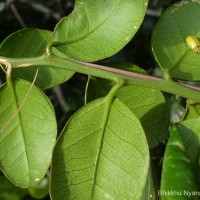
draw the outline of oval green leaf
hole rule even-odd
[[[53,45],[60,51],[68,56],[79,60],[86,61],[95,61],[111,56],[116,53],[126,45],[131,39],[135,34],[139,28],[143,20],[145,12],[147,8],[148,0],[116,0],[112,1],[106,0],[76,0],[74,11],[68,16],[62,19],[57,25],[54,32]]]
[[[161,190],[159,192],[159,197],[160,195],[162,200],[186,200],[190,199],[197,200],[199,199],[198,194],[199,185],[198,184],[198,173],[192,164],[191,158],[188,156],[185,147],[180,131],[175,125],[172,129],[165,153],[164,158],[162,174],[161,186]],[[167,193],[166,195],[166,191],[170,191],[174,193],[171,195]],[[191,192],[197,192],[196,195],[193,193]]]
[[[49,191],[49,180],[46,176],[41,182],[33,186],[28,188],[28,191],[31,196],[36,199],[42,199],[46,196],[48,195]]]
[[[0,176],[0,199],[3,200],[20,200],[24,199],[25,196],[27,196],[28,192],[26,189],[23,189],[16,186],[8,180],[5,176],[1,175]]]
[[[145,132],[150,149],[156,146],[161,142],[166,139],[168,132],[169,121],[168,118],[168,112],[167,107],[164,96],[163,95],[160,91],[153,89],[134,85],[130,85],[128,86],[122,87],[118,92],[116,96],[124,103],[128,106],[128,107],[140,120]]]
[[[48,98],[39,89],[34,86],[30,92],[24,104],[19,112],[17,112],[20,105],[29,90],[31,84],[24,80],[18,80],[20,81],[9,82],[0,88],[0,127],[1,131],[0,136],[0,168],[11,181],[18,186],[24,188],[37,183],[44,177],[51,162],[51,157],[56,138],[57,126],[53,108]],[[10,119],[10,123],[7,123]],[[4,127],[5,123],[7,127]]]
[[[117,98],[128,106],[128,107],[140,120],[143,127],[144,128],[148,143],[150,148],[157,146],[161,142],[166,139],[168,132],[168,128],[169,124],[167,107],[164,96],[160,91],[144,87],[134,85],[130,85],[121,88],[117,93]],[[98,78],[91,77],[87,85],[86,92],[86,101],[94,100],[94,98],[105,96],[111,88],[111,86],[114,84],[110,81]]]
[[[53,200],[78,200],[85,199],[89,200],[110,199],[141,199],[147,177],[149,165],[149,155],[147,142],[143,130],[139,121],[134,115],[123,103],[116,99],[110,104],[107,98],[101,98],[86,105],[72,117],[64,129],[54,149],[52,167],[50,190],[51,190],[51,196]]]
[[[200,103],[198,102],[192,102],[192,100],[188,99],[187,101],[187,105],[184,117],[183,121],[184,119],[184,121],[187,120],[200,117]]]
[[[179,127],[179,129],[182,135],[183,141],[185,145],[185,148],[192,161],[193,165],[197,168],[198,168],[199,162],[200,142],[200,105],[198,102],[196,103],[189,99],[187,102],[187,107],[184,118],[183,119]]]
[[[28,58],[41,56],[45,53],[47,44],[51,40],[52,36],[52,32],[44,30],[34,29],[23,29],[12,34],[5,39],[2,43],[0,47],[0,55],[2,56],[14,58]],[[48,66],[33,66],[25,68],[17,68],[13,70],[13,76],[17,78],[22,78],[29,81],[32,81],[35,74],[37,68],[39,68],[39,73],[35,84],[39,87],[44,88],[48,88],[62,83],[69,79],[73,76],[74,72],[69,71]]]
[[[181,122],[179,129],[182,136],[183,141],[185,146],[185,150],[186,150],[188,156],[191,158],[193,166],[197,169],[199,164],[199,160],[200,144],[200,117],[196,117],[196,118],[191,119]]]
[[[200,72],[199,68],[200,64],[200,54],[195,53],[194,50],[189,48],[186,42],[186,37],[190,35],[195,36],[200,39],[200,20],[198,20],[200,17],[200,5],[199,1],[193,0],[189,0],[185,1],[181,1],[171,6],[163,15],[158,22],[153,31],[152,38],[152,49],[157,61],[163,70],[167,70],[171,76],[171,77],[184,80],[193,81],[200,81]]]

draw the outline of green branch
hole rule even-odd
[[[49,56],[45,55],[44,56],[32,58],[6,58],[0,57],[0,63],[5,63],[3,64],[10,63],[13,68],[27,67],[34,66],[39,66],[41,67],[50,66],[55,68],[64,69],[84,74],[111,80],[116,82],[120,79],[124,79],[126,84],[143,86],[148,88],[157,89],[161,91],[178,95],[183,97],[188,98],[195,100],[200,101],[200,89],[192,86],[180,84],[171,80],[165,80],[154,77],[149,76],[135,73],[122,70],[94,64],[70,59],[61,58],[54,55]]]

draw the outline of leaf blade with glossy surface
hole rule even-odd
[[[141,24],[147,7],[148,1],[146,0],[117,0],[113,1],[105,0],[89,0],[77,0],[75,4],[75,8],[72,13],[72,14],[62,19],[57,25],[55,29],[54,34],[53,42],[57,49],[68,56],[79,60],[86,61],[96,61],[110,56],[114,54],[124,47],[131,39],[137,31]]]
[[[18,81],[11,81],[0,88],[0,128],[4,127],[0,135],[0,168],[9,179],[15,184],[24,188],[39,182],[44,177],[51,162],[51,156],[54,145],[55,144],[57,127],[56,124],[55,116],[52,105],[46,96],[38,89],[34,85],[19,113],[17,112],[20,104],[26,95],[31,85],[28,81],[20,80]],[[8,125],[7,123],[14,115],[15,116]],[[7,124],[6,127],[3,126]]]
[[[146,134],[148,143],[150,148],[157,146],[161,142],[166,139],[168,132],[168,126],[169,124],[167,107],[165,99],[161,91],[155,90],[150,88],[133,85],[128,85],[119,89],[116,95],[119,100],[126,104],[130,110],[134,113],[141,122]],[[105,96],[110,90],[115,83],[105,79],[89,77],[85,93],[85,99],[86,103],[91,101],[97,98]],[[136,72],[137,73],[146,74],[146,72],[142,69],[137,66],[130,63],[122,62],[115,62],[111,63],[107,63],[107,65],[118,69],[125,69],[128,71]]]
[[[41,56],[45,54],[47,45],[52,37],[52,32],[46,30],[32,29],[22,29],[8,36],[2,43],[0,47],[0,55],[3,56],[13,58],[28,58]],[[19,68],[13,69],[13,76],[17,78],[22,78],[29,81],[32,81],[35,74],[37,68],[40,68],[37,79],[35,84],[42,88],[48,88],[62,83],[69,79],[73,76],[74,72],[65,70],[66,69],[60,69],[49,66],[30,66],[26,68]]]
[[[147,177],[149,161],[148,147],[143,130],[138,120],[126,106],[118,100],[115,100],[110,107],[107,102],[106,98],[102,98],[88,104],[75,114],[66,126],[59,139],[54,150],[52,166],[51,189],[51,194],[52,198],[57,200],[74,199],[78,200],[83,199],[140,199],[145,185],[145,181]]]
[[[164,157],[162,176],[161,183],[161,192],[170,191],[177,192],[175,193],[179,195],[173,195],[173,200],[186,200],[190,197],[183,192],[191,192],[198,191],[198,183],[197,172],[192,163],[190,158],[187,154],[183,140],[179,129],[175,126],[174,126],[171,132],[170,138],[167,145],[166,151]],[[170,195],[166,195],[161,193],[161,199],[164,200],[171,200],[172,196]],[[198,194],[192,196],[192,199],[199,199]]]
[[[189,0],[187,1],[181,1],[169,7],[160,19],[156,25],[153,31],[152,38],[152,49],[157,61],[163,70],[169,71],[171,77],[184,80],[195,81],[199,81],[200,79],[199,67],[200,63],[200,54],[195,53],[194,51],[187,46],[186,39],[187,36],[192,35],[200,39],[200,29],[199,31],[200,21],[195,19],[200,19],[200,5],[198,1]]]

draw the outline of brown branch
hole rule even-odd
[[[90,67],[99,69],[110,72],[123,75],[131,77],[139,78],[140,79],[148,80],[159,81],[157,82],[164,80],[160,78],[159,78],[146,75],[136,73],[132,72],[119,69],[109,67],[101,65],[99,65],[91,63],[84,62],[76,60],[73,60],[74,62]],[[178,83],[184,86],[192,89],[198,91],[200,91],[200,88],[198,87],[193,86],[186,84],[182,83]]]
[[[52,89],[55,94],[60,105],[63,111],[65,110],[67,103],[66,102],[63,94],[60,86],[57,86]]]
[[[18,11],[14,4],[15,3],[11,0],[7,0],[7,2],[9,5],[16,18],[22,27],[25,28],[27,27],[26,23],[24,21]]]

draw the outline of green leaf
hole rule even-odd
[[[148,173],[147,180],[146,178],[146,183],[143,193],[141,200],[156,200],[155,188],[154,187],[152,173],[151,168],[149,168]]]
[[[3,200],[22,200],[24,196],[26,196],[28,194],[27,190],[23,189],[20,188],[11,183],[5,176],[1,175],[0,176],[0,199]]]
[[[196,102],[198,103],[192,103],[188,102],[191,100],[188,100],[187,103],[186,111],[185,113],[184,120],[187,120],[200,117],[200,103]]]
[[[168,114],[167,107],[164,96],[161,92],[157,90],[153,90],[149,88],[137,86],[130,86],[130,85],[122,88],[117,92],[117,96],[122,102],[126,104],[129,108],[141,121],[143,127],[145,131],[150,148],[157,146],[161,141],[165,140],[168,132],[168,128],[169,124],[168,119]],[[86,102],[89,102],[97,98],[107,95],[110,90],[114,84],[114,82],[107,80],[93,77],[89,77],[86,89]],[[128,71],[134,72],[142,74],[147,74],[144,70],[135,65],[129,63],[121,62],[119,63],[110,63],[105,65],[114,67],[118,69],[125,69]]]
[[[51,40],[52,36],[52,32],[44,30],[34,29],[23,29],[12,34],[5,39],[2,43],[0,47],[0,55],[2,56],[14,58],[28,58],[41,56],[45,53],[47,44]],[[73,72],[47,66],[43,67],[37,66],[25,68],[17,68],[13,70],[14,77],[18,78],[22,78],[29,81],[32,81],[35,74],[37,68],[39,68],[39,73],[35,84],[42,88],[47,88],[52,87],[61,83],[62,83],[71,78],[74,73]]]
[[[56,133],[57,129],[55,116],[52,105],[47,97],[39,89],[34,86],[30,92],[24,104],[19,112],[17,112],[31,85],[28,81],[20,80],[18,81],[10,81],[2,86],[0,89],[0,126],[1,130],[0,137],[0,168],[9,179],[15,184],[23,188],[36,184],[43,178],[51,162],[51,158],[52,150],[54,146],[56,138]],[[10,120],[10,123],[6,123]],[[4,127],[5,123],[7,127]]]
[[[51,197],[55,200],[76,200],[85,199],[89,200],[110,199],[141,199],[142,193],[144,189],[149,166],[149,158],[148,147],[143,130],[139,121],[134,115],[123,103],[116,99],[110,104],[108,98],[101,98],[86,105],[72,117],[64,129],[54,149],[52,166],[51,183]]]
[[[111,56],[116,53],[126,45],[136,33],[140,26],[144,17],[145,12],[147,8],[148,0],[116,0],[112,1],[108,0],[76,0],[74,11],[68,16],[62,19],[57,25],[54,32],[53,45],[60,51],[70,57],[84,61],[95,61]]]
[[[180,131],[175,125],[172,129],[170,137],[167,146],[164,157],[162,176],[161,187],[161,191],[160,195],[162,200],[171,200],[173,197],[173,200],[188,200],[189,196],[188,192],[192,193],[193,192],[198,192],[199,187],[198,182],[198,177],[196,169],[194,167],[190,158],[187,154]],[[162,193],[166,191],[170,191],[175,192],[173,196],[168,194],[169,195]],[[199,199],[198,194],[194,195],[189,199]]]
[[[28,188],[29,194],[36,199],[42,199],[46,196],[48,195],[49,191],[49,181],[47,177],[45,177],[41,182],[33,186]]]
[[[200,62],[200,54],[195,53],[194,51],[187,46],[186,39],[187,36],[192,35],[200,38],[200,20],[196,20],[200,18],[200,6],[199,1],[189,0],[185,1],[181,1],[171,6],[163,15],[158,22],[153,31],[152,40],[152,48],[157,61],[163,70],[167,70],[171,76],[174,78],[192,81],[200,81],[200,72],[199,68]]]
[[[197,168],[198,168],[199,162],[200,142],[200,105],[197,101],[197,103],[193,102],[193,100],[188,99],[185,113],[184,118],[183,118],[179,128],[181,132],[187,153],[190,157],[194,166]]]
[[[114,84],[114,82],[108,80],[95,77],[89,75],[87,85],[85,91],[85,104],[90,102],[98,98],[106,96]]]
[[[144,87],[138,86],[129,85],[122,88],[118,91],[116,96],[124,103],[128,106],[131,111],[139,118],[145,131],[145,132],[150,149],[156,146],[162,141],[165,140],[168,133],[168,128],[169,124],[167,107],[164,96],[160,91]],[[87,89],[87,100],[91,101],[93,98],[97,98],[106,95],[108,90],[112,86],[112,82],[103,79],[99,79],[91,77]]]
[[[135,64],[129,62],[121,61],[111,61],[113,62],[109,62],[105,63],[106,66],[118,69],[122,69],[123,70],[137,73],[147,75],[147,72],[146,71]]]
[[[160,91],[153,89],[148,88],[134,85],[130,85],[124,87],[119,90],[116,96],[124,103],[128,106],[128,107],[137,117],[140,120],[145,132],[150,149],[156,146],[162,141],[166,139],[166,135],[168,134],[168,128],[169,124],[168,117],[168,113],[166,104],[165,99],[163,95]]]
[[[92,101],[98,98],[106,96],[111,89],[116,83],[112,81],[95,77],[89,76],[85,93],[85,102],[87,103]],[[126,62],[110,62],[105,64],[107,66],[118,69],[122,69],[128,71],[137,73],[142,74],[147,74],[143,69],[134,64]]]
[[[179,129],[180,130],[187,154],[190,157],[195,168],[198,168],[199,161],[200,143],[200,117],[196,118],[195,118],[181,122]]]

